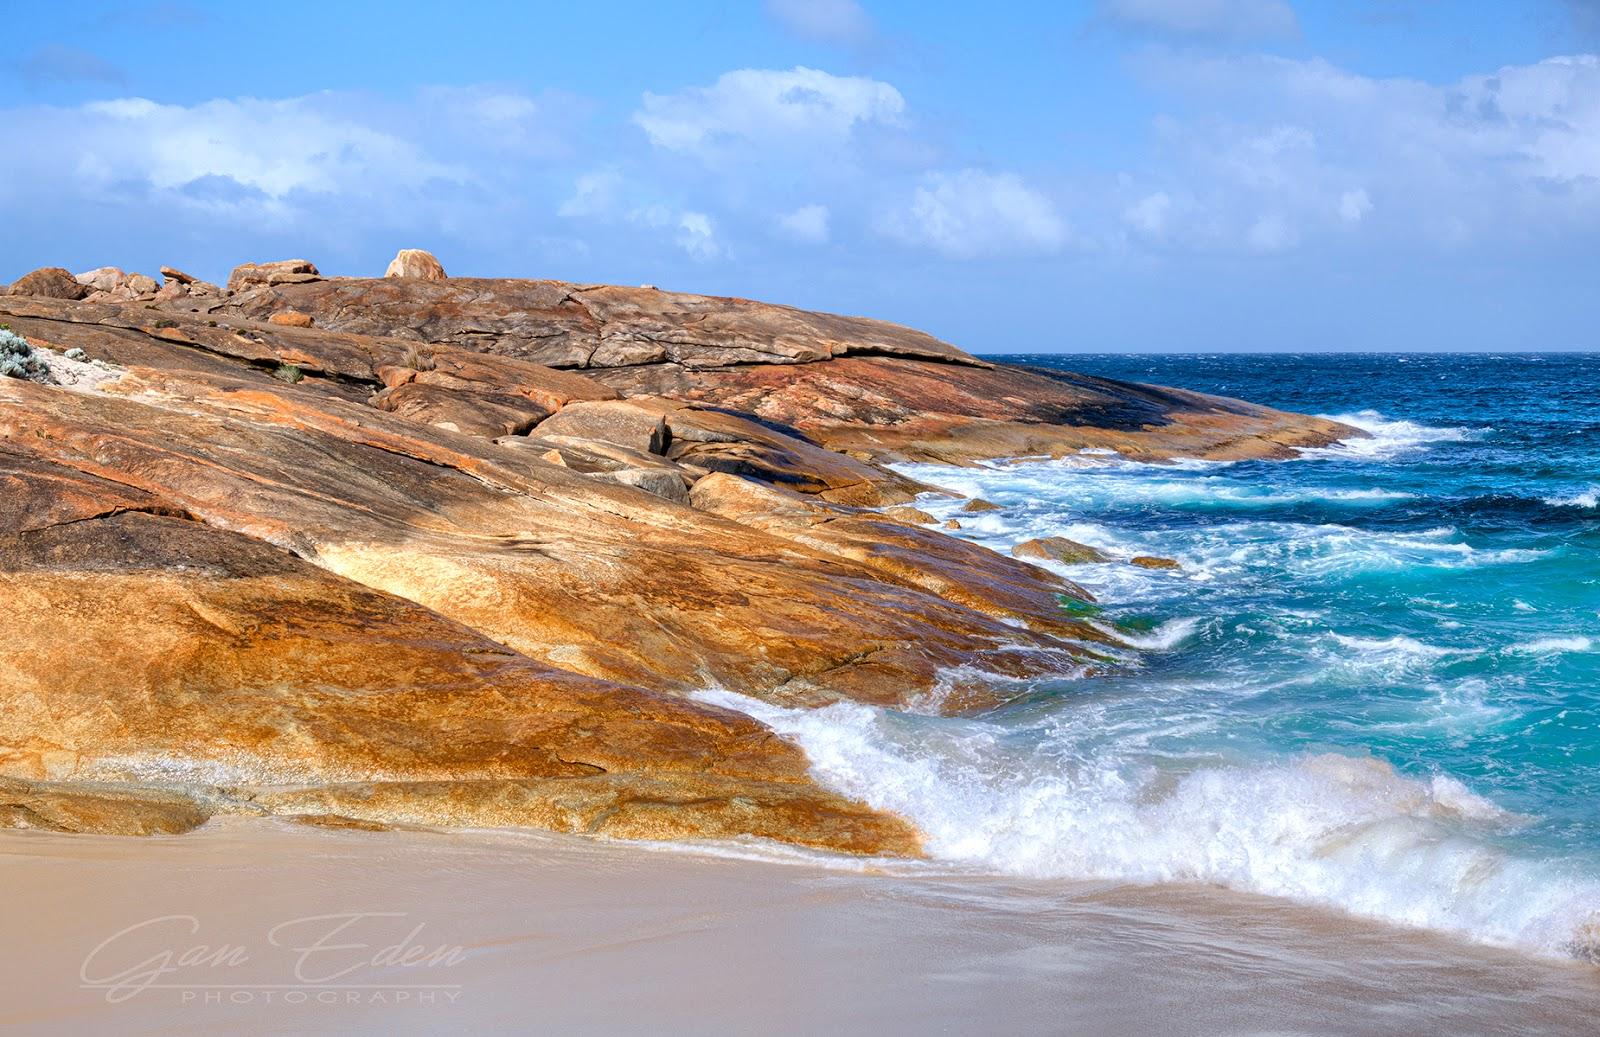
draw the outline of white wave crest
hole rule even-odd
[[[1543,502],[1552,506],[1591,509],[1600,508],[1600,486],[1590,486],[1585,490],[1576,492],[1568,495],[1542,498]]]
[[[1351,413],[1318,416],[1360,429],[1368,434],[1367,438],[1345,440],[1335,446],[1303,450],[1302,456],[1310,458],[1385,460],[1441,442],[1457,442],[1469,439],[1478,431],[1462,427],[1435,427],[1404,420],[1389,420],[1376,410],[1367,409]]]
[[[700,694],[703,700],[751,714],[803,745],[820,780],[841,792],[911,819],[921,830],[933,857],[990,871],[1031,877],[1110,878],[1135,882],[1204,882],[1331,907],[1397,923],[1448,931],[1486,942],[1558,954],[1584,950],[1600,904],[1600,883],[1556,863],[1509,856],[1491,840],[1495,831],[1522,822],[1448,776],[1411,780],[1379,760],[1330,754],[1245,765],[1216,765],[1184,769],[1065,749],[1021,750],[1009,745],[1005,728],[976,721],[908,717],[849,702],[814,710],[789,710],[721,690]]]
[[[1596,647],[1594,639],[1586,636],[1566,636],[1543,638],[1510,646],[1505,651],[1514,654],[1538,655],[1591,652]]]

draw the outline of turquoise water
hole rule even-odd
[[[983,717],[952,719],[845,704],[809,714],[738,702],[804,742],[824,780],[919,822],[936,856],[971,867],[1014,874],[1215,883],[1533,950],[1591,956],[1600,942],[1600,441],[1600,354],[1481,356],[1236,356],[1005,358],[1231,395],[1349,421],[1373,435],[1290,462],[1132,464],[1104,454],[972,470],[914,465],[910,475],[1003,505],[1002,512],[960,516],[964,536],[1002,551],[1026,537],[1063,534],[1121,557],[1152,553],[1180,560],[1181,572],[1152,572],[1121,564],[1062,567],[1106,606],[1101,620],[1128,632],[1143,651],[1112,675],[1018,687],[1022,699]],[[955,516],[959,502],[928,501],[929,510]]]

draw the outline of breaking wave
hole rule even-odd
[[[922,830],[934,857],[1003,874],[1049,878],[1110,878],[1141,883],[1200,882],[1296,900],[1386,921],[1453,932],[1476,940],[1558,954],[1593,954],[1600,884],[1557,862],[1518,857],[1500,848],[1496,839],[1523,822],[1449,777],[1414,780],[1373,758],[1321,753],[1269,763],[1195,765],[1072,744],[1058,727],[1033,740],[997,724],[974,720],[913,717],[849,702],[814,710],[790,710],[721,690],[698,697],[754,716],[805,747],[818,778],[839,791],[910,819]]]

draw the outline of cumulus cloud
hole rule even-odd
[[[159,189],[177,189],[202,178],[224,178],[275,200],[295,192],[338,193],[375,184],[418,184],[434,178],[463,179],[468,170],[429,158],[411,141],[343,117],[316,95],[277,101],[216,100],[193,106],[163,105],[140,97],[98,102],[49,116],[57,123],[56,137],[65,136],[75,142],[72,175],[88,185],[106,186],[132,179]]]
[[[953,172],[936,172],[925,175],[909,202],[882,215],[877,228],[888,237],[909,245],[926,246],[948,256],[963,258],[1023,252],[1052,252],[1064,246],[1067,236],[1066,225],[1050,201],[1014,174],[965,169]]]
[[[1300,30],[1293,8],[1284,0],[1102,0],[1100,11],[1102,19],[1126,28],[1179,36],[1197,36],[1244,39],[1295,37]]]
[[[849,46],[860,46],[870,41],[874,34],[872,19],[856,0],[767,0],[765,7],[769,15],[788,31],[804,39]]]
[[[787,70],[742,69],[723,74],[710,87],[692,87],[667,95],[645,93],[641,109],[633,114],[633,122],[644,130],[653,146],[710,159],[753,145],[790,152],[839,147],[860,127],[900,125],[905,108],[904,98],[892,85],[868,78],[840,76],[804,67]]]

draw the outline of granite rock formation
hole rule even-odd
[[[881,464],[895,458],[970,460],[1108,446],[1133,456],[1273,456],[1357,433],[1338,425],[1210,396],[994,366],[928,336],[883,322],[645,289],[408,275],[378,279],[325,278],[309,261],[241,265],[223,290],[164,267],[166,298],[61,298],[58,278],[29,275],[0,300],[0,317],[50,364],[48,380],[0,379],[0,582],[12,620],[0,656],[0,825],[133,833],[182,831],[219,812],[285,815],[322,823],[524,825],[636,838],[759,836],[855,853],[916,854],[919,835],[906,824],[816,786],[801,752],[748,717],[695,702],[692,692],[715,686],[801,708],[842,699],[946,712],[994,705],[1032,677],[1083,675],[1127,657],[1113,634],[1083,618],[1088,594],[1057,574],[878,511],[932,490]]]

